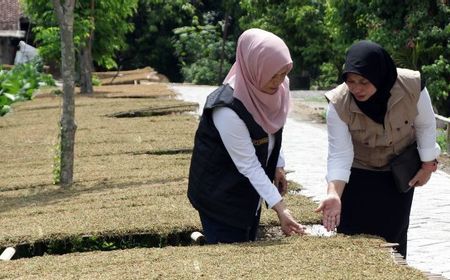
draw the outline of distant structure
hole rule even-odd
[[[15,55],[18,48],[19,42],[26,37],[26,31],[29,24],[26,18],[23,17],[20,8],[19,4],[19,0],[0,0],[0,64],[6,64],[10,65],[14,64]]]

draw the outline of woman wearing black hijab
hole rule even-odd
[[[323,224],[329,231],[337,228],[337,232],[347,234],[370,234],[382,237],[388,242],[398,243],[397,251],[406,259],[407,247],[407,233],[414,188],[426,184],[437,166],[437,160],[440,150],[436,142],[436,125],[431,102],[427,89],[423,85],[419,72],[396,67],[390,55],[378,44],[368,41],[360,41],[351,46],[347,53],[343,74],[344,83],[326,93],[329,104],[327,116],[327,123],[329,144],[328,151],[327,176],[328,187],[327,196],[320,204],[317,210],[323,212]],[[392,158],[403,151],[416,141],[422,166],[413,178],[408,178],[411,188],[406,192],[399,192],[395,185],[389,164]]]

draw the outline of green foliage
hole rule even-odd
[[[50,75],[42,73],[42,62],[37,59],[27,63],[16,65],[12,70],[8,71],[0,69],[0,116],[2,116],[9,112],[11,104],[18,101],[30,100],[33,96],[33,93],[42,85],[55,85],[53,78]]]
[[[450,82],[448,68],[450,53],[450,10],[448,2],[432,0],[416,0],[406,1],[384,0],[363,1],[359,0],[337,0],[335,1],[327,1],[326,18],[327,27],[330,33],[333,49],[332,61],[340,71],[346,48],[356,40],[369,39],[382,45],[391,53],[398,67],[408,68],[423,71],[423,77],[427,82],[427,86],[435,106],[443,114],[449,115],[450,100],[448,96]]]
[[[234,40],[225,42],[225,58],[223,66],[222,76],[219,78],[220,56],[222,48],[222,39],[217,26],[209,25],[201,26],[199,25],[194,27],[182,27],[174,30],[177,39],[174,40],[174,46],[179,60],[182,66],[182,73],[185,81],[197,84],[205,84],[214,85],[223,80],[231,65],[228,61],[234,56],[235,44]]]
[[[320,67],[320,74],[317,78],[313,83],[313,87],[316,89],[330,89],[335,86],[337,85],[337,81],[336,77],[338,76],[338,72],[335,66],[331,63],[323,63]]]
[[[173,30],[180,27],[189,26],[223,25],[226,17],[229,19],[227,31],[229,41],[236,41],[237,35],[241,32],[236,20],[240,18],[240,9],[238,0],[223,0],[219,1],[203,0],[190,1],[180,0],[139,0],[138,8],[133,20],[136,27],[133,33],[128,36],[128,49],[119,55],[123,69],[130,69],[141,68],[149,65],[160,73],[165,75],[173,82],[179,82],[183,81],[183,77],[181,69],[182,66],[177,56],[173,41],[174,34]]]
[[[395,36],[386,37],[383,42],[391,52],[398,66],[414,69],[422,72],[422,78],[426,80],[428,89],[433,102],[439,113],[445,115],[450,115],[450,99],[448,95],[450,91],[450,68],[449,64],[450,60],[450,12],[449,5],[439,1],[427,1],[417,0],[408,2],[406,6],[400,5],[393,10],[401,10],[404,17],[393,21],[389,14],[386,15],[385,21],[390,23],[397,31]]]
[[[101,85],[101,81],[97,75],[93,75],[92,78],[92,82],[93,86],[99,86]]]
[[[133,24],[128,22],[128,18],[134,14],[138,0],[104,0],[100,1],[84,0],[76,1],[74,25],[74,43],[78,52],[86,43],[92,32],[94,40],[93,49],[93,59],[95,63],[108,69],[116,67],[115,54],[116,52],[125,48],[125,35],[129,32],[133,30]],[[32,22],[35,27],[33,29],[40,54],[46,62],[59,62],[61,54],[59,31],[59,27],[54,13],[51,1],[43,0],[22,0],[25,12]]]
[[[197,14],[197,9],[191,1],[177,0],[168,0],[164,1],[158,0],[139,0],[136,12],[132,20],[135,26],[134,31],[127,36],[127,42],[128,48],[119,54],[120,64],[126,69],[142,68],[148,66],[154,67],[158,72],[167,76],[172,81],[180,81],[180,67],[177,59],[175,55],[175,49],[172,42],[173,33],[173,29],[178,27],[192,25],[194,16]]]
[[[53,180],[53,184],[57,186],[60,182],[61,172],[61,145],[60,141],[61,137],[61,127],[59,122],[58,127],[59,125],[59,131],[57,139],[57,141],[54,145],[53,167],[52,172]]]
[[[294,68],[290,75],[291,83],[312,79],[314,87],[327,87],[333,83],[331,75],[336,74],[335,80],[339,82],[347,48],[356,40],[369,39],[379,43],[391,53],[398,66],[422,71],[435,106],[443,115],[449,115],[450,101],[448,96],[449,76],[447,67],[450,57],[450,29],[449,25],[450,13],[448,1],[426,0],[397,1],[393,0],[329,0],[325,1],[309,0],[223,0],[219,1],[201,0],[195,1],[173,0],[107,0],[101,1],[79,0],[76,7],[75,40],[77,48],[81,48],[94,29],[94,61],[106,68],[115,67],[117,62],[124,69],[152,66],[159,72],[168,76],[171,81],[182,81],[181,73],[187,81],[198,83],[216,83],[220,78],[213,78],[218,71],[218,64],[223,22],[227,15],[231,23],[226,41],[235,42],[242,30],[253,27],[259,27],[273,32],[284,39],[290,49],[294,64]],[[47,59],[59,59],[59,35],[50,0],[23,0],[26,12],[31,18],[35,28],[40,54]],[[231,45],[227,44],[223,73],[229,68],[234,54]],[[121,39],[131,28],[130,21],[125,20],[132,14],[133,33],[128,33],[126,43]],[[90,9],[93,2],[96,9]],[[174,30],[180,32],[174,36]]]
[[[221,78],[218,78],[218,74],[220,70],[220,62],[217,60],[205,58],[202,58],[188,66],[182,67],[182,73],[185,81],[195,84],[210,85],[216,85],[220,81],[224,80],[226,72],[231,68],[231,64],[227,62],[224,62],[223,69],[225,69],[224,73]]]
[[[38,48],[39,54],[45,61],[54,61],[57,63],[59,63],[61,59],[61,43],[59,32],[59,27],[51,27],[45,28],[41,26],[36,26],[33,30],[35,34],[35,40],[40,43],[41,47]],[[77,44],[76,42],[79,41],[74,38],[74,43]]]
[[[108,251],[117,249],[115,243],[107,241],[104,237],[90,236],[86,237],[73,237],[66,240],[51,240],[47,245],[47,253],[52,254],[61,254],[75,252],[80,252],[95,251],[99,250],[104,251]]]
[[[64,239],[46,241],[46,253],[51,254],[61,254],[77,252],[100,251],[108,251],[120,249],[126,249],[140,247],[164,247],[170,245],[177,245],[175,246],[183,245],[185,246],[191,243],[188,232],[175,232],[169,235],[151,234],[142,234],[118,236],[105,236],[107,235],[99,236],[75,236]]]
[[[445,58],[441,55],[434,63],[430,65],[426,65],[422,67],[423,74],[428,78],[427,83],[427,89],[429,90],[433,103],[436,107],[439,114],[447,116],[450,116],[449,100],[450,86],[450,60]]]
[[[128,21],[135,14],[138,0],[104,0],[100,1],[97,1],[93,15],[85,14],[86,18],[93,18],[95,32],[94,33],[94,39],[93,54],[95,62],[99,65],[103,66],[108,69],[116,68],[117,64],[115,60],[115,53],[127,47],[125,39],[126,39],[125,35],[134,30],[134,25]],[[82,11],[86,11],[89,9],[79,9]]]
[[[442,129],[437,129],[436,141],[440,147],[442,151],[446,151],[447,149],[447,134],[446,130]]]
[[[331,57],[331,47],[327,32],[324,23],[325,4],[321,1],[307,0],[293,0],[285,1],[280,5],[280,1],[252,0],[242,0],[240,4],[244,14],[240,19],[240,25],[242,29],[257,27],[273,32],[284,40],[290,49],[294,64],[291,76],[299,76],[316,78],[319,74],[319,66]]]

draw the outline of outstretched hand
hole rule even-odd
[[[277,213],[278,217],[280,221],[281,228],[284,234],[288,236],[292,235],[293,234],[304,234],[306,229],[304,226],[295,221],[290,212],[286,207],[282,199],[280,202],[273,206],[273,208]]]
[[[285,235],[289,236],[293,234],[304,234],[306,229],[304,226],[296,222],[288,209],[286,209],[280,214],[278,214],[280,221],[281,228],[282,230]]]
[[[322,218],[323,222],[323,226],[329,231],[335,230],[334,229],[338,226],[339,226],[340,221],[341,207],[341,201],[339,196],[335,195],[331,195],[329,194],[325,199],[321,201],[318,207],[315,211],[316,212],[322,212],[323,216]]]

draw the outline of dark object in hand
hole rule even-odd
[[[416,142],[415,142],[409,146],[400,154],[396,156],[391,160],[390,165],[395,184],[399,192],[404,193],[408,192],[410,189],[409,182],[417,173],[421,167],[421,162],[417,148]]]

